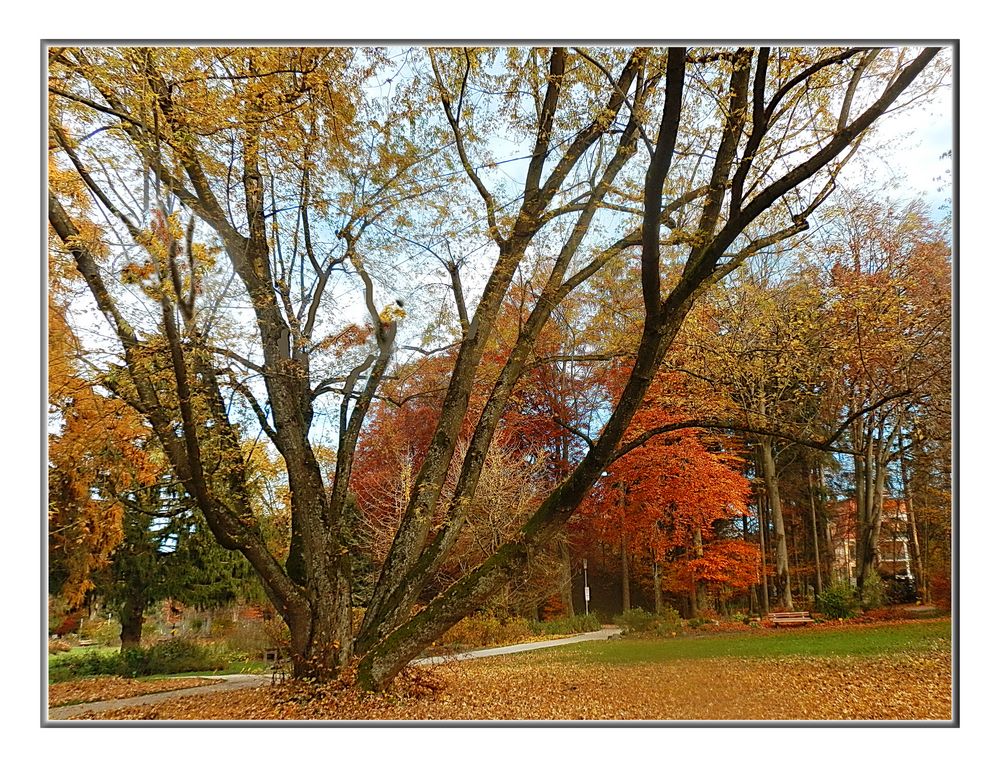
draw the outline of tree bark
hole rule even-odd
[[[906,525],[906,531],[913,570],[914,580],[918,590],[918,598],[923,602],[927,602],[927,595],[924,589],[924,567],[918,534],[916,515],[910,491],[903,449],[900,444],[900,466],[903,502],[905,503]]]
[[[823,579],[820,552],[818,530],[815,491],[813,477],[813,467],[807,464],[808,487],[811,516],[815,565],[816,585],[816,595],[820,594],[823,589]]]
[[[889,454],[888,447],[894,440],[899,427],[898,423],[886,436],[883,431],[885,424],[868,424],[855,430],[855,450],[859,442],[863,447],[861,454],[854,457],[857,513],[856,536],[857,587],[860,592],[866,579],[878,569],[880,558],[880,540],[886,476]]]
[[[763,493],[758,489],[757,497],[758,519],[758,528],[760,544],[761,558],[761,593],[762,615],[766,615],[770,610],[767,573],[766,568],[767,564],[765,530],[766,523],[764,501]]]
[[[625,612],[631,610],[631,596],[629,570],[628,551],[624,534],[621,536],[620,551],[621,579],[622,611]]]
[[[572,582],[572,568],[569,547],[564,538],[558,541],[558,551],[560,559],[560,597],[566,617],[574,617],[575,611],[573,603]]]
[[[791,610],[793,606],[789,568],[789,560],[779,487],[773,451],[773,443],[771,437],[763,437],[760,443],[761,462],[763,470],[766,490],[774,527],[776,558],[776,582],[779,599],[786,610]]]
[[[660,581],[659,563],[654,552],[653,555],[653,563],[652,570],[654,597],[654,610],[656,614],[662,613],[663,609],[662,589]]]
[[[119,613],[121,628],[120,637],[122,650],[140,647],[144,615],[146,604],[145,598],[139,594],[129,594]]]

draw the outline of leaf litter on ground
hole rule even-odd
[[[584,668],[535,656],[502,656],[407,671],[386,693],[368,694],[341,683],[319,686],[298,682],[166,701],[150,705],[79,715],[76,719],[153,720],[359,720],[948,720],[952,718],[951,649],[943,647],[886,656],[864,657],[712,658],[629,665],[591,664]]]

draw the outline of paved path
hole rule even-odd
[[[199,687],[187,688],[126,698],[49,708],[48,716],[49,721],[62,720],[81,714],[156,703],[175,698],[224,692],[270,684],[272,680],[270,675],[232,674],[207,678],[224,680],[220,683]],[[621,628],[612,627],[559,639],[534,642],[478,650],[446,656],[437,656],[413,660],[411,665],[432,665],[500,655],[516,653],[581,642],[608,639],[621,633]]]
[[[479,650],[445,656],[438,656],[419,659],[412,661],[410,665],[432,665],[456,661],[462,661],[477,658],[523,652],[550,647],[587,641],[608,639],[621,633],[622,629],[616,628],[608,628],[560,639],[541,641]]]
[[[207,677],[213,679],[223,679],[219,683],[197,687],[186,688],[132,697],[49,708],[48,720],[63,720],[82,713],[104,711],[134,706],[152,704],[171,699],[190,696],[210,694],[260,686],[271,682],[271,675],[232,674]]]

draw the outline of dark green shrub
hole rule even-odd
[[[681,631],[683,622],[679,613],[672,607],[668,605],[663,607],[660,612],[656,614],[656,622],[653,630],[657,635],[666,637],[676,635],[677,632]]]
[[[884,582],[878,572],[872,570],[867,575],[862,585],[861,598],[861,603],[864,608],[878,608],[883,606],[886,602],[886,590]]]
[[[601,626],[600,618],[594,612],[590,614],[559,618],[543,621],[534,621],[530,623],[531,632],[536,635],[576,634],[599,630]]]
[[[657,622],[657,616],[640,608],[636,608],[625,611],[614,618],[614,622],[624,629],[624,633],[642,633],[649,632],[655,629]]]
[[[108,675],[119,675],[121,667],[118,653],[111,653],[95,651],[63,655],[51,660],[49,667],[49,677],[52,682],[66,681],[78,677]]]
[[[850,618],[857,614],[858,604],[853,585],[848,581],[841,581],[831,585],[816,597],[817,608],[826,616],[834,618]]]
[[[687,623],[688,627],[693,629],[697,629],[706,624],[710,622],[710,620],[706,618],[702,617],[695,617],[688,620]]]
[[[655,634],[661,636],[671,636],[681,629],[681,620],[678,612],[670,606],[664,606],[659,613],[650,613],[640,608],[629,610],[614,618],[614,622],[623,628],[625,634]]]
[[[92,676],[113,676],[136,677],[155,675],[218,670],[225,667],[227,660],[223,654],[210,647],[182,640],[172,640],[147,648],[128,648],[119,653],[103,653],[97,651],[61,656],[52,660],[49,667],[49,678],[51,682],[67,681],[74,678]]]
[[[145,651],[145,659],[138,662],[147,664],[143,668],[146,674],[169,674],[196,671],[209,671],[223,669],[226,664],[226,658],[219,652],[210,646],[179,639],[157,644]]]

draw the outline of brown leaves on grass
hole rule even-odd
[[[188,698],[76,717],[99,719],[180,719],[487,720],[911,720],[951,719],[951,653],[946,649],[873,658],[817,658],[688,660],[627,666],[570,664],[545,661],[541,657],[505,656],[450,664],[404,676],[386,693],[373,695],[340,685],[313,687],[297,683]]]
[[[197,678],[186,678],[155,680],[139,680],[116,677],[97,677],[93,678],[50,684],[48,692],[50,707],[82,703],[127,698],[142,695],[213,684],[220,680]]]

